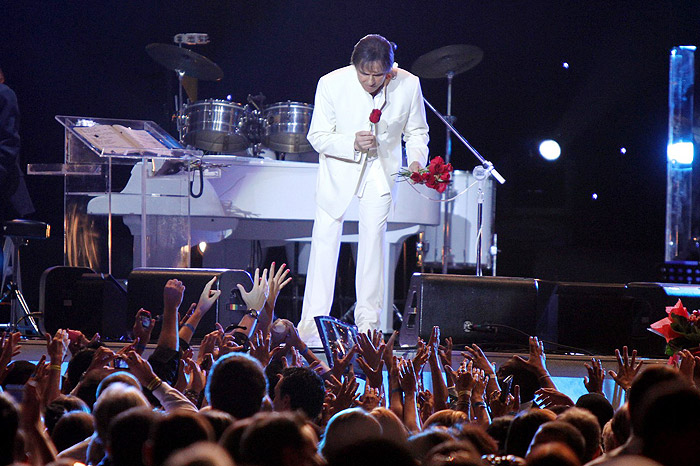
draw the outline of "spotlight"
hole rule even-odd
[[[205,252],[207,245],[207,243],[205,242],[200,242],[198,245],[198,247],[200,251],[202,254]]]
[[[693,163],[694,155],[694,146],[693,142],[685,142],[681,141],[667,145],[667,157],[669,162],[684,165],[690,165]]]
[[[539,147],[539,152],[542,157],[546,160],[550,161],[554,161],[558,159],[561,154],[561,150],[560,146],[556,141],[551,139],[547,139],[540,142]]]
[[[563,68],[565,69],[569,69],[569,63],[567,62],[563,62],[562,65]]]
[[[621,147],[620,150],[620,154],[624,154],[623,155],[627,153],[627,149],[625,147]]]

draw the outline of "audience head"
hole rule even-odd
[[[545,409],[537,409],[533,408],[518,414],[511,423],[506,437],[505,450],[506,454],[510,454],[524,458],[528,448],[539,426],[547,422],[556,420],[556,415],[552,411]]]
[[[378,421],[374,419],[371,415],[360,408],[351,408],[342,411],[334,415],[329,421],[326,427],[324,437],[319,446],[319,451],[326,458],[343,448],[349,445],[365,439],[379,438],[382,434],[382,430]]]
[[[542,387],[541,386],[538,377],[533,373],[524,368],[513,357],[499,367],[497,374],[499,385],[508,375],[513,375],[512,386],[518,385],[520,388],[520,399],[521,403],[532,401],[535,395],[535,391]]]
[[[223,411],[210,408],[209,406],[200,410],[199,412],[209,423],[213,429],[214,433],[215,441],[219,441],[225,430],[235,422],[235,419],[229,414]]]
[[[266,392],[266,381],[261,364],[255,359],[247,354],[237,353],[231,353],[218,359],[211,369],[206,386],[206,398],[212,408],[227,412],[237,419],[249,417],[260,411],[262,400]]]
[[[644,369],[641,373],[636,376],[631,385],[628,395],[628,406],[632,430],[636,434],[640,431],[642,423],[641,407],[651,390],[660,384],[666,382],[672,382],[685,383],[678,370],[665,365],[655,365]]]
[[[8,366],[8,371],[2,383],[2,388],[6,389],[8,385],[24,385],[29,379],[36,369],[36,365],[30,361],[22,360],[17,360],[12,362]]]
[[[273,405],[275,411],[293,411],[300,410],[311,420],[315,420],[321,413],[325,396],[325,387],[323,379],[312,369],[308,367],[290,367],[283,370],[281,374],[281,378],[276,385],[274,391],[275,395]]]
[[[106,447],[112,466],[143,466],[143,448],[152,426],[159,415],[149,407],[142,406],[129,409],[117,415],[109,424],[106,441]]]
[[[220,445],[226,449],[236,464],[243,464],[243,458],[241,452],[241,439],[246,428],[253,423],[253,417],[249,417],[235,422],[225,430],[219,442]]]
[[[90,409],[84,401],[77,397],[72,395],[61,395],[47,405],[44,415],[44,420],[48,433],[51,434],[55,425],[62,416],[67,413],[73,411],[81,411],[89,413]]]
[[[700,393],[697,389],[689,387],[686,382],[671,382],[658,385],[648,392],[648,396],[639,408],[642,419],[640,429],[635,428],[635,434],[642,438],[643,448],[643,455],[668,466],[696,466],[700,460]]]
[[[141,391],[129,385],[124,384],[120,382],[115,382],[102,392],[100,397],[96,402],[93,412],[96,432],[99,438],[105,440],[109,423],[120,413],[132,408],[141,406],[150,407],[150,405]]]
[[[311,429],[306,425],[302,416],[292,413],[259,413],[254,416],[250,425],[246,427],[240,441],[240,451],[243,464],[253,464],[257,466],[291,466],[296,464],[309,465],[321,465],[322,461],[316,450],[316,438]]]
[[[169,457],[165,463],[165,466],[235,466],[235,464],[225,450],[220,446],[214,443],[201,441],[193,444],[175,453]]]
[[[59,452],[68,448],[82,441],[91,436],[94,432],[94,419],[92,414],[82,411],[72,411],[63,415],[56,423],[51,434],[51,439]]]
[[[528,448],[528,455],[536,446],[552,443],[560,443],[565,445],[574,452],[580,463],[583,463],[586,451],[585,446],[585,440],[582,434],[572,425],[566,422],[560,421],[551,421],[543,424],[539,427]]]
[[[618,409],[609,423],[613,439],[615,444],[613,448],[622,445],[626,443],[631,433],[631,420],[630,420],[628,404],[626,403]]]
[[[99,384],[96,391],[96,396],[98,399],[100,395],[107,387],[116,382],[120,382],[132,386],[140,391],[142,389],[141,385],[136,378],[129,372],[121,370],[112,373],[103,378]]]
[[[450,409],[444,409],[436,412],[429,416],[424,423],[424,427],[434,426],[439,427],[450,428],[460,423],[467,422],[468,418],[467,414],[463,412]]]
[[[342,448],[332,455],[328,460],[329,466],[355,466],[359,465],[366,466],[416,466],[416,463],[405,445],[400,445],[386,438],[378,438],[374,439],[365,439]]]
[[[479,453],[482,455],[496,454],[498,451],[498,443],[480,426],[475,424],[463,423],[457,427],[457,436],[458,440],[466,440],[472,443]]]
[[[18,407],[14,399],[6,393],[0,393],[0,466],[10,465],[14,460],[15,444],[17,440],[17,434],[19,426],[19,412]]]
[[[493,419],[490,425],[486,428],[486,432],[498,443],[498,454],[503,454],[505,451],[505,445],[508,431],[515,416],[507,415]]]
[[[411,435],[408,439],[408,447],[411,454],[416,461],[422,464],[424,459],[428,452],[438,445],[448,441],[457,440],[447,430],[440,428],[427,428],[421,432]]]
[[[378,407],[369,412],[379,423],[382,429],[382,438],[392,441],[399,445],[406,445],[408,436],[408,431],[396,414],[389,409],[382,407]]]
[[[526,461],[527,466],[579,466],[582,464],[572,449],[566,444],[559,442],[550,442],[535,446],[528,454]]]
[[[576,402],[576,407],[586,409],[595,415],[598,421],[599,426],[602,430],[603,426],[613,417],[615,411],[610,402],[601,393],[589,393],[581,396]]]
[[[583,435],[585,442],[585,453],[581,463],[587,463],[601,454],[601,429],[598,423],[598,419],[589,411],[581,408],[572,407],[567,410],[558,416],[557,420],[569,423],[577,429]]]
[[[480,454],[471,442],[463,440],[461,441],[453,440],[441,444],[435,447],[428,452],[424,460],[423,464],[427,466],[450,466],[454,465],[465,466],[479,466],[483,465]]]
[[[151,427],[145,449],[146,453],[145,457],[147,466],[162,466],[167,458],[173,453],[197,442],[204,441],[212,442],[214,438],[213,428],[197,413],[189,411],[179,410],[157,418]]]

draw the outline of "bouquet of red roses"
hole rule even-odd
[[[674,307],[665,307],[668,316],[650,325],[649,330],[665,338],[667,342],[666,351],[667,355],[672,356],[679,351],[685,349],[697,349],[700,344],[700,311],[696,310],[689,312],[683,305],[680,298]]]
[[[445,163],[442,157],[439,156],[432,159],[427,167],[414,172],[407,169],[402,170],[397,174],[405,180],[410,180],[417,184],[423,184],[432,189],[434,189],[439,193],[443,193],[446,189],[451,179],[451,175],[453,168],[450,163]]]

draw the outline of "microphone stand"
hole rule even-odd
[[[476,276],[482,276],[481,261],[481,231],[483,219],[483,184],[486,178],[490,175],[502,185],[506,181],[494,167],[492,163],[484,158],[458,131],[449,120],[453,118],[450,114],[450,110],[448,107],[448,117],[442,115],[424,96],[423,100],[428,107],[441,121],[448,128],[448,135],[451,133],[477,158],[481,165],[478,170],[475,169],[474,174],[479,181],[479,193],[477,197],[477,233],[479,236],[477,241],[476,262]],[[451,215],[448,211],[448,206],[445,206],[445,224],[443,230],[443,254],[442,273],[447,274],[447,258],[445,253],[447,246],[448,235],[450,230],[451,219]],[[448,136],[448,153],[446,162],[450,163],[451,147],[451,141]]]

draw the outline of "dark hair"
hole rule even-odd
[[[406,446],[400,445],[388,439],[382,438],[376,439],[365,439],[340,449],[335,454],[328,458],[329,466],[352,466],[356,465],[371,466],[384,466],[388,465],[397,466],[415,466],[416,463]]]
[[[595,454],[601,446],[601,429],[595,415],[589,411],[582,408],[572,407],[558,416],[557,420],[569,423],[577,429],[583,435],[585,442],[585,455],[582,459],[582,463],[586,463],[592,460]]]
[[[60,418],[67,413],[74,411],[81,411],[89,413],[90,409],[82,399],[72,395],[61,395],[47,405],[44,415],[44,423],[50,436],[54,427]]]
[[[5,393],[0,393],[0,465],[7,465],[12,463],[14,459],[13,457],[15,450],[15,442],[19,425],[19,411],[16,403],[11,396]]]
[[[205,420],[207,420],[213,429],[216,441],[220,440],[225,430],[234,423],[235,419],[230,414],[220,410],[209,408],[200,410],[199,412]]]
[[[197,413],[183,410],[179,410],[161,417],[152,425],[149,436],[149,440],[152,445],[152,466],[160,466],[174,452],[200,441],[213,441],[214,435],[211,425]]]
[[[546,422],[552,421],[556,418],[554,414],[551,410],[530,408],[528,411],[521,412],[514,418],[510,425],[506,439],[505,446],[505,453],[521,457],[525,457],[528,447],[539,427]]]
[[[119,414],[110,422],[108,429],[106,443],[110,450],[111,466],[140,466],[144,465],[142,452],[143,446],[148,438],[149,431],[160,415],[148,407],[133,407]]]
[[[275,466],[284,464],[285,456],[289,454],[289,449],[297,450],[303,448],[305,440],[302,430],[304,423],[301,416],[290,413],[276,413],[259,413],[254,416],[251,425],[247,426],[240,440],[240,451],[243,464],[253,464],[259,466]]]
[[[498,443],[498,454],[503,454],[505,450],[505,446],[508,430],[514,418],[512,415],[505,415],[493,419],[490,425],[486,428],[486,432]]]
[[[396,46],[380,35],[374,34],[369,34],[358,41],[353,50],[351,57],[351,64],[357,68],[361,68],[369,63],[376,62],[380,63],[387,72],[392,68],[394,61],[394,51]]]
[[[576,455],[581,463],[584,464],[585,452],[585,439],[579,430],[570,423],[562,421],[552,421],[541,424],[531,442],[530,447],[534,449],[535,446],[547,443],[557,442],[562,443],[569,447]]]
[[[473,424],[463,423],[457,427],[457,436],[459,440],[468,440],[475,446],[481,455],[496,454],[498,451],[498,442],[488,434],[482,426]]]
[[[307,367],[292,367],[282,370],[283,377],[280,382],[280,396],[289,396],[290,402],[290,406],[292,410],[301,410],[311,420],[315,420],[322,411],[325,394],[325,385],[323,380],[314,370]]]
[[[62,416],[55,425],[52,431],[51,438],[58,452],[62,451],[82,441],[91,436],[94,432],[94,420],[92,414],[82,411],[72,411]]]
[[[246,354],[239,354],[231,353],[218,359],[212,367],[211,372],[208,378],[205,391],[207,399],[212,408],[224,411],[239,419],[249,417],[258,412],[261,407],[262,400],[266,392],[267,385],[261,364],[254,358]]]
[[[638,435],[641,429],[642,421],[641,407],[645,402],[650,392],[657,386],[662,383],[669,382],[683,382],[683,378],[677,370],[665,365],[654,365],[644,370],[634,378],[628,393],[628,405],[631,423],[633,432]]]
[[[605,396],[599,393],[589,393],[581,396],[576,402],[576,407],[586,409],[595,415],[602,430],[605,425],[614,416],[614,409]]]

